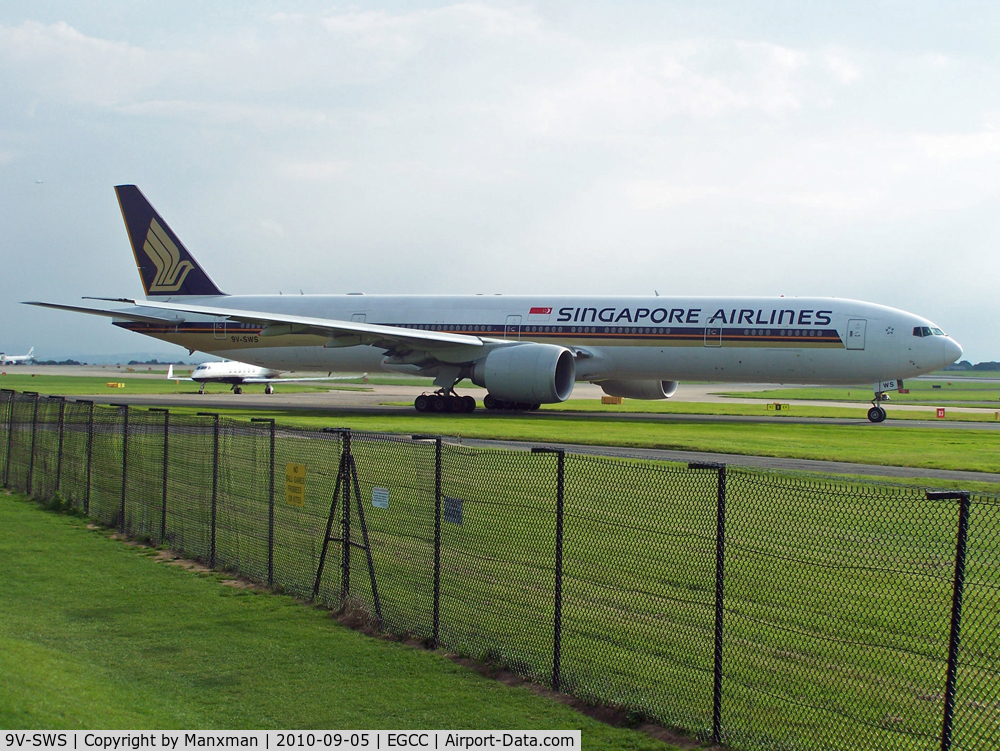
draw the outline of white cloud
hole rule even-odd
[[[276,173],[283,178],[293,180],[316,181],[325,181],[342,176],[350,165],[343,161],[299,161],[282,163],[276,166]]]
[[[1000,132],[991,130],[977,133],[927,134],[912,136],[912,143],[928,157],[941,162],[948,163],[966,160],[986,158],[1000,154]]]

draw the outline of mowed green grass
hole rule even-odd
[[[894,404],[913,404],[943,406],[973,406],[992,407],[1000,411],[1000,374],[984,373],[980,377],[997,377],[996,381],[983,381],[945,376],[938,380],[912,379],[904,382],[908,393],[889,392],[890,399],[889,408]],[[726,396],[774,401],[790,399],[870,402],[872,397],[872,389],[860,387],[804,387],[742,392],[720,389]]]
[[[34,391],[42,394],[74,396],[106,394],[112,396],[119,394],[179,394],[198,393],[200,384],[184,380],[179,381],[155,378],[139,378],[117,370],[108,370],[107,376],[29,375],[8,372],[0,378],[0,387],[17,391]],[[283,392],[325,392],[331,389],[363,389],[364,385],[360,377],[345,381],[294,383],[280,383],[275,387]],[[231,389],[228,384],[206,384],[206,393],[225,393]],[[244,387],[245,391],[254,390],[264,391],[264,384],[251,384]],[[108,383],[123,383],[124,387],[110,387]]]
[[[12,728],[581,728],[588,748],[667,750],[665,745],[637,732],[608,727],[533,693],[487,680],[437,654],[367,637],[340,626],[328,613],[285,597],[221,585],[219,575],[200,575],[154,561],[149,550],[129,547],[102,531],[88,530],[84,519],[44,512],[21,496],[0,495],[0,613],[0,726]]]
[[[456,436],[475,438],[667,449],[850,462],[865,464],[961,470],[1000,473],[1000,430],[893,428],[865,423],[854,426],[771,423],[648,421],[608,417],[598,420],[588,416],[494,413],[479,411],[470,415],[376,415],[364,413],[287,410],[267,410],[280,424],[313,428],[346,427],[361,431]],[[262,415],[258,410],[225,410],[224,415],[244,419]]]
[[[557,405],[542,405],[541,412],[576,412],[618,414],[678,414],[752,416],[773,418],[777,423],[788,417],[844,418],[866,420],[870,403],[857,407],[843,407],[791,404],[780,399],[804,398],[784,396],[780,398],[771,396],[767,403],[749,404],[728,402],[675,402],[670,400],[650,402],[626,399],[622,405],[604,405],[597,399],[573,399]],[[983,422],[998,422],[999,402],[995,411],[962,412],[948,411],[942,421]],[[935,409],[917,410],[895,410],[891,403],[887,407],[889,420],[938,420]],[[780,410],[769,409],[767,405],[776,401],[783,403]]]

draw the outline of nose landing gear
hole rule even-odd
[[[879,403],[888,399],[887,395],[881,392],[876,392],[873,401],[873,405],[868,411],[867,416],[870,422],[875,423],[880,423],[885,421],[887,415],[885,410]]]

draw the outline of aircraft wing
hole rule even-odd
[[[329,377],[313,377],[291,378],[280,377],[270,378],[245,378],[242,383],[279,383],[302,382],[333,381],[343,381],[364,379],[367,383],[368,372],[361,375],[356,375]]]
[[[83,313],[111,318],[115,318],[159,325],[171,325],[182,323],[185,319],[175,316],[166,316],[160,317],[118,310],[114,311],[104,309],[33,301],[22,303],[30,305],[60,310]]]
[[[139,303],[131,301],[135,305],[183,314],[191,314],[218,317],[240,322],[263,325],[262,336],[289,334],[310,334],[342,340],[345,345],[363,344],[377,346],[395,354],[401,354],[416,350],[430,350],[460,347],[482,347],[485,343],[482,338],[470,335],[338,320],[220,307],[146,301]]]

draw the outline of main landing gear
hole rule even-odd
[[[273,394],[274,390],[273,385],[269,383],[265,387],[264,393],[268,395],[269,395]]]
[[[437,413],[472,413],[476,408],[476,400],[470,396],[460,396],[454,393],[442,390],[431,394],[422,394],[415,399],[414,404],[417,411],[424,413],[430,412]]]
[[[234,385],[232,390],[234,394],[239,395],[243,394],[242,393],[242,389],[240,385]]]

